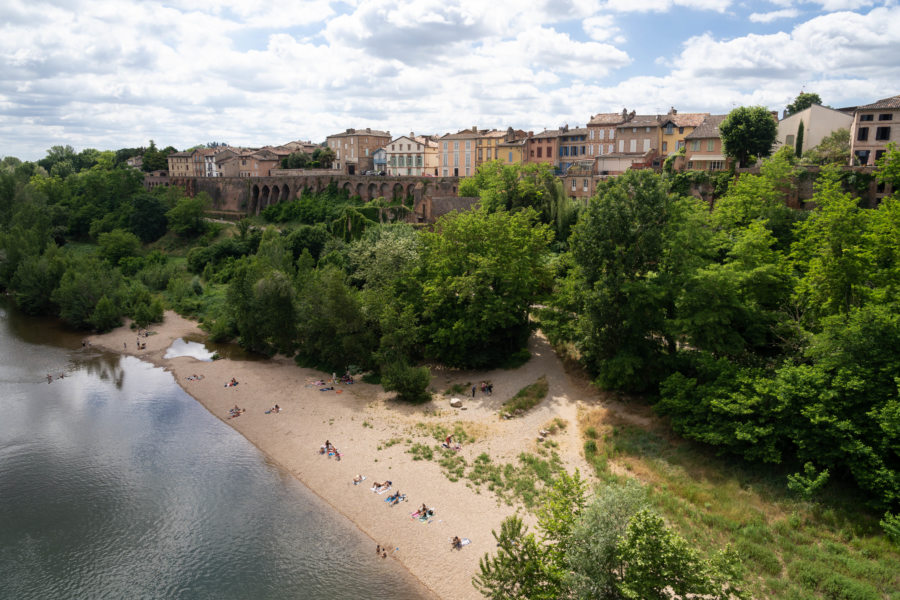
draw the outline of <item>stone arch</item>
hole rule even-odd
[[[387,183],[382,183],[380,187],[380,190],[378,195],[384,198],[389,198],[389,184]]]
[[[282,193],[280,198],[280,202],[287,202],[291,200],[291,189],[289,184],[284,184],[282,188]]]
[[[367,201],[372,201],[378,197],[378,185],[375,183],[370,183],[368,187],[367,195],[368,195]]]
[[[352,187],[351,182],[347,181],[340,187],[345,191],[346,191],[348,195],[352,195]]]
[[[251,190],[250,209],[250,213],[255,214],[259,214],[259,205],[260,189],[258,185],[254,184]]]
[[[267,185],[263,185],[260,192],[260,200],[259,211],[263,210],[268,207],[270,198],[271,189]]]
[[[412,182],[407,185],[406,192],[406,197],[412,197],[414,193],[414,190],[417,184],[416,182]]]
[[[393,185],[391,199],[395,201],[404,199],[404,186],[398,182]]]
[[[365,200],[363,196],[365,189],[365,185],[363,182],[359,182],[356,187],[356,195],[362,199]]]
[[[281,192],[280,187],[276,184],[271,188],[270,194],[269,205],[275,204],[279,202]]]

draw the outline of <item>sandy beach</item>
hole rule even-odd
[[[555,416],[564,419],[569,425],[552,436],[565,467],[588,475],[589,467],[583,459],[577,424],[578,410],[599,403],[595,390],[570,378],[544,338],[537,334],[530,339],[531,360],[519,369],[483,372],[433,371],[432,388],[442,391],[454,384],[470,384],[462,397],[464,409],[450,408],[449,398],[438,394],[431,403],[413,406],[395,401],[378,386],[361,383],[334,386],[335,390],[319,391],[331,385],[331,374],[297,367],[292,360],[280,357],[265,361],[218,360],[206,363],[190,357],[164,358],[165,352],[176,338],[205,336],[195,323],[167,311],[164,323],[151,326],[152,335],[141,339],[147,348],[138,350],[135,331],[125,326],[109,333],[88,338],[93,345],[137,356],[171,371],[179,384],[215,416],[226,422],[372,538],[372,553],[377,542],[440,599],[482,598],[471,583],[481,556],[496,549],[491,530],[498,530],[503,519],[518,510],[530,524],[534,519],[520,507],[507,505],[486,489],[477,490],[468,480],[450,481],[436,461],[416,460],[408,451],[411,444],[438,445],[430,431],[437,424],[451,429],[458,422],[476,439],[463,445],[460,454],[470,463],[483,452],[495,463],[516,462],[520,452],[536,452],[538,432]],[[505,420],[497,414],[502,403],[544,374],[550,386],[548,397],[523,417]],[[483,380],[493,382],[493,394],[471,396],[470,386]],[[435,509],[434,517],[425,523],[410,517],[423,503]],[[318,453],[327,439],[342,453],[341,461]],[[381,496],[369,490],[373,482],[392,480],[393,490]],[[407,501],[391,507],[384,500],[392,491],[406,493]],[[460,550],[452,550],[450,540],[455,535],[472,541]],[[238,418],[230,418],[229,410],[236,405],[246,410]],[[359,486],[352,481],[358,473],[367,477]],[[276,404],[282,408],[281,413],[265,413]],[[225,386],[233,377],[239,385]],[[328,379],[326,386],[314,382]]]

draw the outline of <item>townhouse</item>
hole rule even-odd
[[[566,124],[561,130],[558,136],[558,142],[559,150],[557,154],[558,160],[558,172],[565,173],[569,167],[579,160],[584,160],[593,159],[587,154],[589,130],[587,127],[570,129]]]
[[[434,175],[438,146],[437,142],[426,136],[416,136],[412,132],[407,136],[402,136],[392,141],[384,147],[387,174],[395,176],[413,176]],[[373,167],[375,163],[373,155]]]
[[[622,113],[600,113],[591,117],[587,124],[589,144],[588,145],[588,156],[594,157],[615,152],[615,138],[617,126],[625,122],[629,117],[627,110],[623,109]]]
[[[439,147],[441,176],[452,176],[467,177],[475,174],[475,167],[477,143],[483,134],[474,125],[472,128],[462,130],[454,134],[446,134],[438,140]]]
[[[855,164],[866,166],[872,166],[886,152],[887,144],[900,142],[900,95],[882,99],[872,104],[856,107],[851,129],[851,157]]]
[[[526,145],[529,133],[521,130],[515,130],[510,126],[504,136],[497,146],[498,159],[506,165],[521,164],[525,163]]]
[[[373,155],[375,151],[389,144],[392,138],[390,131],[380,131],[367,128],[358,130],[349,128],[343,132],[331,135],[326,137],[326,146],[334,151],[335,159],[332,165],[332,169],[349,175],[360,174],[368,170],[374,170]]]
[[[558,143],[560,130],[546,130],[537,134],[531,135],[527,138],[525,146],[525,162],[530,163],[546,163],[555,167],[558,154]]]
[[[686,136],[693,132],[710,113],[679,113],[673,106],[667,114],[659,118],[659,130],[660,138],[658,148],[661,162],[670,154],[676,152],[685,146]]]
[[[731,160],[725,156],[721,138],[719,132],[719,127],[727,115],[707,115],[700,124],[685,136],[685,157],[677,159],[675,167],[678,171],[682,169],[695,170],[718,171],[727,169]]]

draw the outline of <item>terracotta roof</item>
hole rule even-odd
[[[189,157],[193,154],[190,152],[183,151],[181,152],[172,153],[168,155],[167,154],[167,158],[176,157]]]
[[[507,133],[506,131],[490,130],[492,131],[485,132],[482,137],[489,137],[494,138],[501,137],[505,137]]]
[[[716,138],[720,137],[718,127],[727,116],[728,115],[707,115],[701,124],[689,134],[684,139],[693,139]]]
[[[382,131],[363,128],[365,129],[349,129],[343,132],[326,136],[330,138],[337,137],[360,136],[391,137],[391,133]]]
[[[446,134],[440,138],[441,140],[464,139],[471,139],[483,136],[481,133],[475,132],[470,129],[465,129],[467,130],[462,130],[454,134]]]
[[[867,105],[857,107],[857,110],[876,109],[896,109],[900,108],[900,95],[882,99],[874,103]]]
[[[570,135],[589,135],[589,129],[585,127],[586,128],[573,128],[566,131],[562,131],[558,134],[562,137]]]
[[[615,125],[622,122],[623,118],[621,113],[601,113],[591,117],[588,124],[591,125]]]
[[[617,128],[640,127],[648,127],[646,126],[658,127],[660,123],[657,115],[636,115],[630,120],[617,126]]]
[[[551,130],[544,130],[544,131],[534,135],[533,138],[551,138],[558,137],[564,133],[557,129]]]
[[[660,122],[661,126],[671,121],[676,127],[698,127],[709,113],[677,113],[675,114],[670,114],[663,117]]]

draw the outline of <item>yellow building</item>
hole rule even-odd
[[[505,165],[520,164],[524,164],[526,158],[525,149],[528,133],[521,130],[514,130],[510,127],[500,142],[498,143],[496,153],[497,157]]]
[[[685,145],[685,137],[701,125],[709,113],[679,113],[672,107],[668,114],[660,117],[659,132],[660,137],[658,146],[660,158],[663,159],[668,155],[677,151]]]

